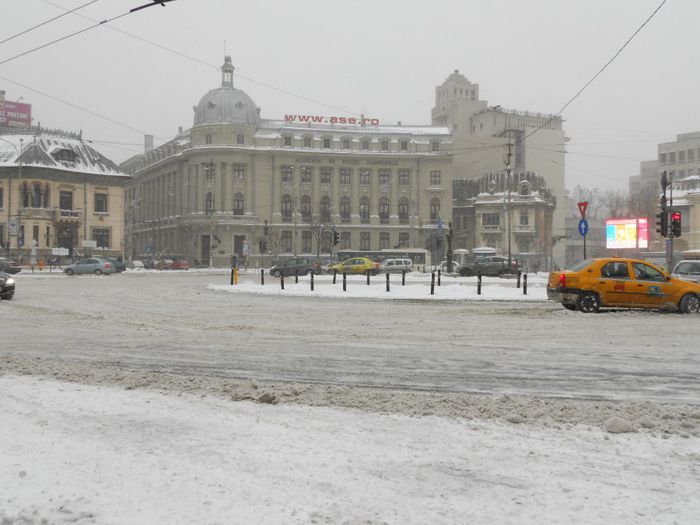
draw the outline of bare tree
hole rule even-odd
[[[604,205],[603,193],[597,188],[589,188],[577,185],[573,191],[572,196],[575,202],[588,202],[587,211],[586,213],[587,217],[594,220],[599,218],[599,214],[603,211]]]
[[[603,206],[607,212],[607,217],[623,217],[627,215],[628,211],[628,202],[629,198],[627,192],[623,190],[607,190],[603,193],[602,200]]]

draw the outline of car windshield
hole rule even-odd
[[[696,262],[683,262],[678,264],[675,269],[673,273],[683,274],[700,273],[700,261]]]

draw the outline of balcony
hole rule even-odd
[[[21,217],[25,219],[50,220],[54,220],[55,214],[55,209],[51,208],[45,208],[25,207],[20,209],[20,213]]]
[[[518,224],[512,226],[512,231],[515,233],[521,233],[532,234],[536,233],[536,230],[535,225],[528,225]]]
[[[82,210],[64,209],[55,209],[54,221],[58,221],[72,223],[79,223],[82,214]]]

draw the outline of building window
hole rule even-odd
[[[389,249],[390,239],[390,234],[387,232],[381,232],[379,235],[379,249]]]
[[[350,249],[351,247],[351,232],[341,232],[340,237],[340,245],[341,249]]]
[[[440,142],[438,141],[432,141],[431,146],[432,153],[433,152],[439,152],[440,150]]]
[[[351,184],[351,177],[352,169],[343,167],[344,168],[340,168],[340,184],[347,184],[347,185]]]
[[[307,195],[303,195],[301,198],[301,209],[302,221],[309,223],[312,221],[312,209],[311,196]]]
[[[409,185],[410,183],[410,170],[406,169],[402,169],[398,171],[399,177],[399,185]]]
[[[405,152],[409,151],[408,150],[408,141],[401,141],[400,144],[400,151]]]
[[[206,134],[205,139],[205,143],[208,144],[212,144],[212,135],[210,134]]]
[[[283,222],[291,222],[292,218],[292,214],[293,202],[291,196],[287,194],[282,196],[281,203],[281,213]]]
[[[4,206],[4,192],[3,188],[0,188],[0,208],[1,210]]]
[[[306,148],[311,148],[312,146],[312,137],[308,137],[308,136],[303,138],[303,147]]]
[[[41,208],[42,202],[42,198],[41,185],[36,182],[32,184],[31,201],[31,207],[36,208]]]
[[[350,139],[343,139],[342,142],[342,149],[347,150],[351,149],[351,143]]]
[[[666,153],[660,153],[659,156],[659,163],[661,164],[665,164],[666,162],[667,157]]]
[[[669,162],[671,163],[675,163],[676,161],[676,153],[674,152],[669,152]]]
[[[678,154],[678,161],[681,162],[685,162],[685,151],[679,151]]]
[[[244,135],[242,134],[237,134],[237,144],[240,145],[241,145],[245,144],[244,137]]]
[[[214,196],[212,192],[207,192],[205,201],[206,209],[206,215],[210,215],[214,213]]]
[[[524,225],[525,226],[529,224],[529,214],[526,212],[521,212],[520,215],[520,225]]]
[[[404,197],[399,199],[398,207],[399,221],[400,223],[405,224],[409,222],[409,200]]]
[[[391,170],[389,169],[380,169],[379,172],[379,184],[382,185],[389,185],[390,183],[391,174]]]
[[[500,213],[482,213],[482,225],[486,227],[490,226],[491,227],[496,227],[500,226]]]
[[[350,198],[344,195],[340,200],[340,217],[342,221],[350,221]]]
[[[309,166],[303,166],[300,168],[300,172],[301,182],[304,183],[311,183],[312,181],[313,168]]]
[[[691,149],[687,151],[687,155],[688,161],[694,161],[695,159],[695,150],[693,149]]]
[[[32,232],[33,245],[39,246],[39,226],[37,225],[33,225]]]
[[[233,201],[233,215],[244,215],[244,197],[243,193],[238,192],[234,194]]]
[[[286,183],[292,183],[293,181],[293,176],[294,168],[291,166],[282,166],[281,169],[281,182]]]
[[[431,171],[430,174],[430,185],[433,186],[439,186],[441,182],[441,172],[439,171]]]
[[[369,198],[365,196],[360,198],[360,204],[359,208],[360,216],[361,223],[370,223],[370,215],[369,211],[370,203]]]
[[[430,220],[437,221],[440,217],[440,202],[439,198],[435,197],[430,200]]]
[[[312,232],[305,229],[302,233],[302,242],[301,251],[304,253],[312,253]]]
[[[370,233],[368,232],[361,232],[360,235],[360,250],[364,250],[367,251],[371,249],[370,246]]]
[[[324,252],[330,252],[332,241],[332,232],[330,231],[323,231],[321,235],[321,251]]]
[[[244,181],[245,179],[245,170],[244,166],[236,165],[235,164],[232,168],[234,181],[235,180],[240,181]]]
[[[320,200],[320,219],[322,223],[331,223],[331,211],[330,196],[322,196]]]
[[[409,245],[409,234],[407,233],[399,233],[399,248],[407,248]]]
[[[95,240],[98,248],[110,248],[109,237],[110,237],[109,233],[110,233],[108,228],[92,228],[92,239]]]
[[[359,183],[362,185],[368,185],[370,184],[370,180],[371,170],[367,168],[360,168],[359,171]]]
[[[204,164],[205,177],[207,182],[210,182],[214,180],[215,174],[215,165],[213,162],[209,162],[211,163]]]
[[[281,252],[286,253],[292,253],[292,231],[288,230],[283,230],[281,233],[280,244]]]
[[[94,193],[94,213],[108,213],[108,195],[103,193]]]
[[[370,140],[368,139],[362,139],[361,144],[361,149],[364,151],[368,151],[370,148]]]
[[[70,191],[60,191],[59,196],[59,208],[62,210],[73,210],[73,193]]]
[[[323,148],[326,149],[330,149],[331,147],[331,139],[329,138],[323,138]]]
[[[389,151],[389,141],[386,140],[382,140],[380,144],[381,144],[381,151]]]
[[[291,147],[292,145],[292,136],[288,135],[284,136],[284,146],[287,147]]]
[[[389,223],[390,209],[390,205],[388,197],[383,197],[379,199],[379,216],[380,222],[385,223]]]
[[[323,168],[320,168],[320,183],[323,184],[331,184],[332,172],[332,168],[325,167],[321,167]]]

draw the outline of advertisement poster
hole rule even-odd
[[[624,219],[610,219],[606,220],[606,248],[611,249],[644,249],[648,248],[648,222],[647,218],[626,218]]]
[[[4,100],[0,100],[0,126],[19,127],[31,127],[31,104],[26,104]]]

